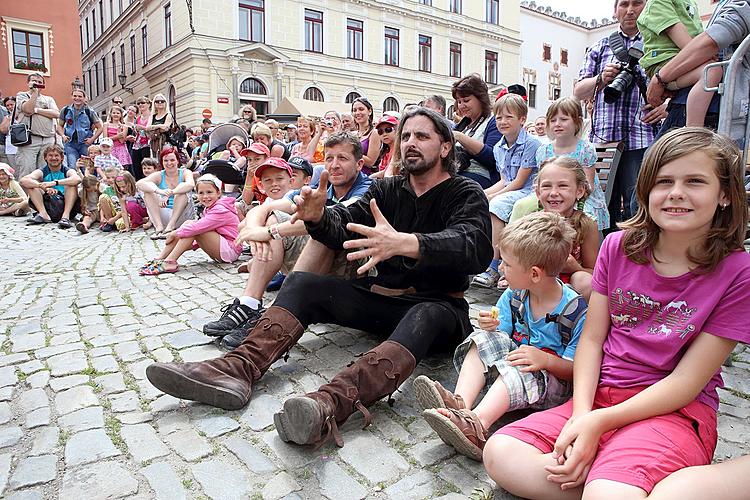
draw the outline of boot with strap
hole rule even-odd
[[[250,398],[253,382],[258,380],[276,360],[285,355],[303,334],[304,328],[293,314],[282,307],[273,306],[268,308],[240,346],[223,357],[202,362],[182,363],[155,363],[147,367],[146,374],[149,381],[158,389],[177,398],[197,401],[213,406],[229,410],[239,409],[245,406]]]
[[[364,417],[366,428],[371,422],[371,416],[367,408],[386,395],[391,396],[415,369],[416,361],[411,352],[399,343],[390,340],[382,343],[338,373],[330,383],[320,387],[318,391],[285,400],[282,411],[273,415],[276,429],[282,441],[321,446],[333,438],[337,446],[342,447],[343,441],[337,427],[357,410],[361,411]]]

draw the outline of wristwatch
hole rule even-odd
[[[57,180],[53,181],[55,182],[55,186],[59,186],[59,181]]]
[[[655,77],[659,83],[663,88],[667,88],[667,82],[664,81],[661,76],[658,70],[655,74]]]

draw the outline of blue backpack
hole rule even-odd
[[[587,310],[587,304],[581,295],[577,295],[566,303],[560,314],[546,314],[545,321],[548,323],[553,322],[557,324],[563,348],[566,348],[572,338],[573,332]],[[510,302],[512,327],[514,333],[516,328],[516,323],[522,324],[526,324],[525,315],[525,300],[528,295],[528,290],[512,290],[512,294]]]

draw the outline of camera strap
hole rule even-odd
[[[623,63],[628,63],[630,59],[628,54],[628,50],[625,44],[619,31],[613,31],[609,36],[609,45],[613,53],[618,60]]]

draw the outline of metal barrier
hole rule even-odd
[[[717,87],[706,87],[704,82],[704,91],[715,92],[722,96],[720,106],[718,127],[717,132],[731,137],[731,131],[733,123],[733,105],[738,82],[742,75],[742,71],[749,71],[742,67],[744,57],[750,50],[750,35],[744,39],[733,53],[729,60],[708,64],[704,69],[703,75],[705,83],[710,68],[715,67],[725,68],[723,80]],[[738,110],[741,117],[744,112],[744,134],[742,143],[743,157],[743,165],[748,163],[748,146],[750,142],[750,113],[748,109]],[[747,98],[750,99],[750,93]]]

